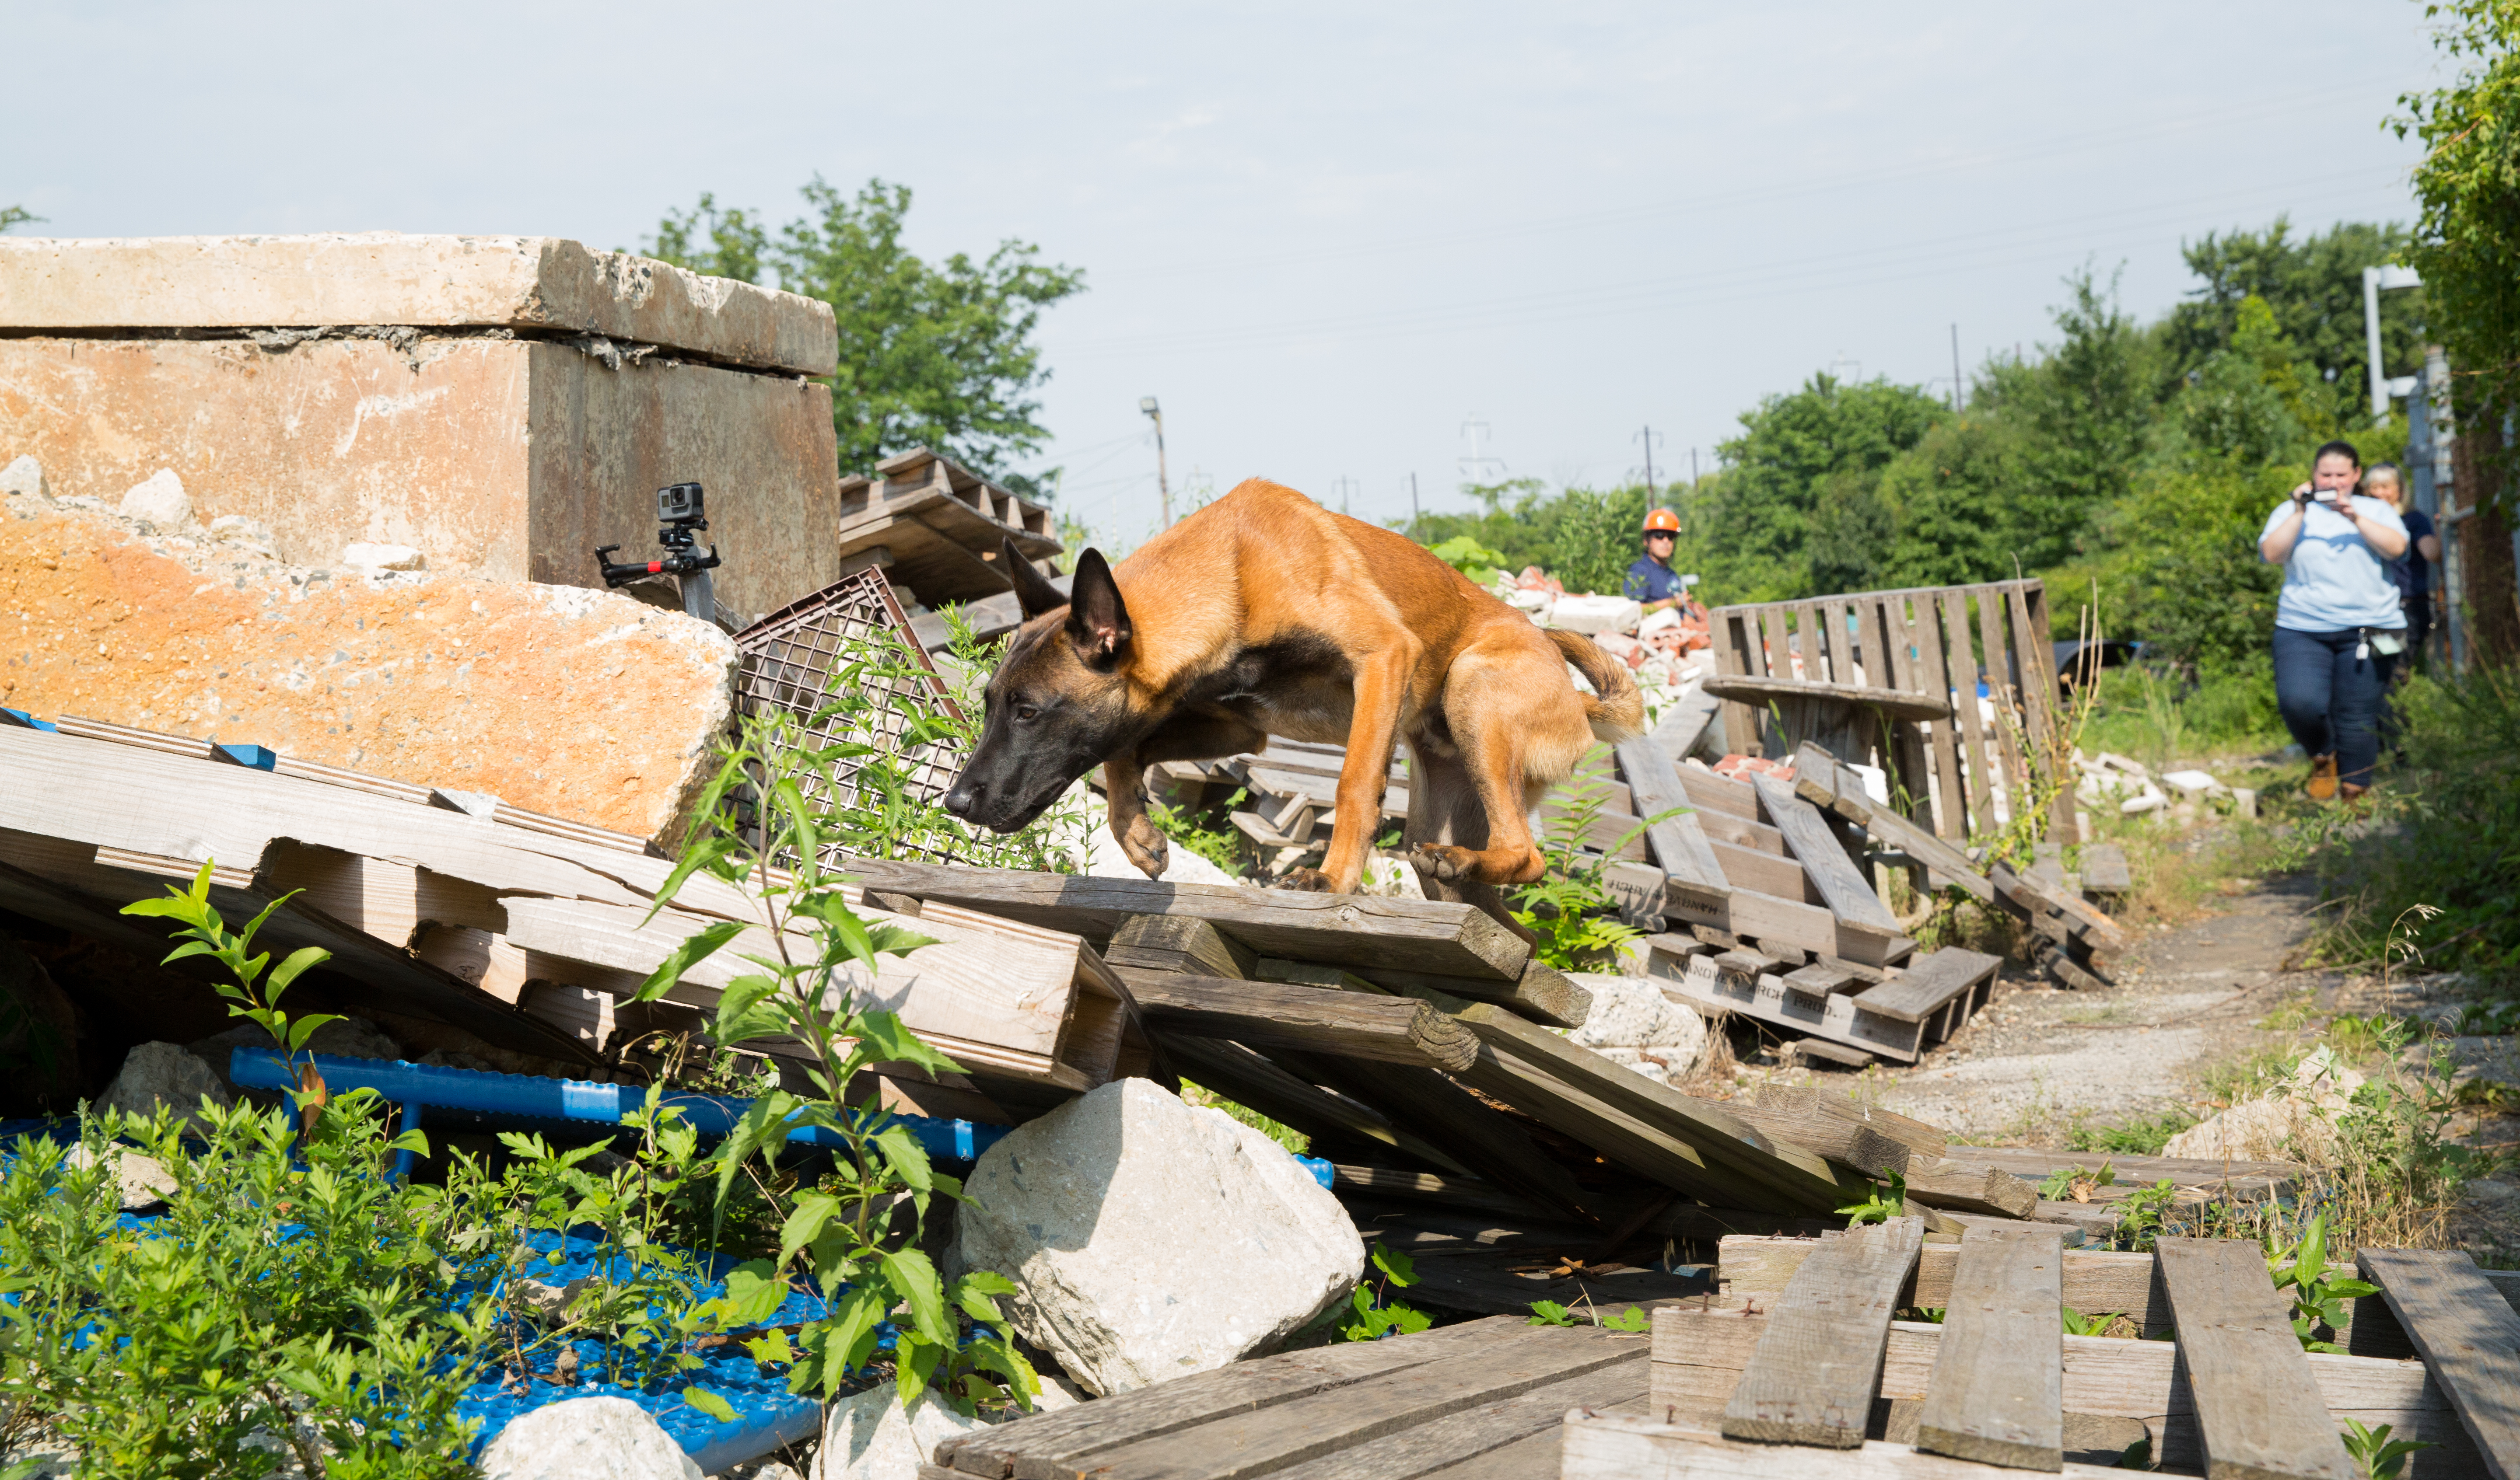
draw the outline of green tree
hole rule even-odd
[[[1919,386],[1895,384],[1885,380],[1850,384],[1822,373],[1791,395],[1770,396],[1741,418],[1743,432],[1719,447],[1726,466],[1713,490],[1712,507],[1694,520],[1699,539],[1691,542],[1691,555],[1712,568],[1703,572],[1730,602],[1775,600],[1840,589],[1819,584],[1811,557],[1814,530],[1824,525],[1830,532],[1832,552],[1842,551],[1846,531],[1880,531],[1876,488],[1879,472],[1897,456],[1917,444],[1945,410],[1942,402]],[[1868,505],[1851,512],[1835,507],[1859,495]],[[1831,575],[1846,567],[1832,562]]]
[[[1915,446],[1883,469],[1880,495],[1892,512],[1895,530],[1887,558],[1887,583],[1898,586],[1962,584],[2010,578],[2048,563],[2044,550],[2030,548],[2013,513],[2030,481],[2026,440],[2015,420],[1973,406],[1964,414],[1938,422]]]
[[[2324,234],[2294,239],[2288,217],[2280,216],[2265,231],[2208,235],[2182,249],[2188,266],[2203,282],[2187,301],[2175,306],[2162,328],[2175,372],[2192,371],[2232,345],[2241,329],[2240,306],[2253,296],[2269,307],[2276,327],[2307,365],[2304,400],[2310,404],[2309,425],[2331,434],[2368,421],[2366,327],[2361,276],[2363,268],[2406,259],[2410,234],[2400,224],[2341,223]],[[2422,292],[2394,292],[2381,297],[2383,366],[2388,374],[2411,373],[2420,367],[2424,308]]]
[[[18,225],[45,220],[19,205],[13,204],[7,206],[0,206],[0,234],[4,234]]]
[[[1613,595],[1622,592],[1626,570],[1641,555],[1640,533],[1647,507],[1645,488],[1640,484],[1600,492],[1570,488],[1560,497],[1551,537],[1551,558],[1546,566],[1570,591]]]
[[[2400,98],[2405,113],[2391,122],[2399,136],[2414,133],[2426,149],[2411,180],[2422,211],[2411,254],[2450,358],[2464,378],[2459,395],[2462,419],[2492,421],[2520,407],[2520,4],[2510,0],[2445,0],[2425,5],[2426,20],[2438,22],[2434,42],[2460,69],[2451,86]]]
[[[959,252],[931,264],[909,250],[900,239],[913,195],[908,187],[874,179],[850,198],[817,177],[802,189],[809,212],[772,233],[757,214],[720,206],[706,194],[691,211],[668,212],[645,248],[649,255],[691,269],[758,283],[766,267],[780,288],[831,303],[838,326],[838,368],[832,380],[840,467],[854,471],[913,446],[924,445],[1037,497],[1039,484],[1011,474],[1008,466],[1037,451],[1047,439],[1036,392],[1051,374],[1033,337],[1043,310],[1084,290],[1082,270],[1040,262],[1037,247],[1009,239],[980,261]]]

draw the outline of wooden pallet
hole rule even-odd
[[[1040,562],[1060,552],[1049,510],[990,483],[952,461],[921,448],[894,456],[878,465],[879,480],[857,475],[841,479],[836,523],[828,533],[844,570],[878,568],[928,606],[1009,593],[1012,583],[1002,567],[1004,542],[1012,541],[1021,557]]]
[[[2345,1416],[2430,1444],[2404,1470],[2409,1480],[2514,1474],[2520,1454],[2509,1385],[2520,1367],[2520,1321],[2502,1288],[2459,1253],[2365,1250],[2359,1264],[2424,1361],[2305,1353],[2255,1242],[2163,1238],[2157,1255],[2079,1254],[2019,1230],[1969,1234],[1955,1251],[1931,1251],[1894,1225],[1812,1240],[1784,1270],[1769,1247],[1727,1244],[1725,1295],[1656,1311],[1650,1417],[1641,1421],[1569,1413],[1562,1473],[1571,1480],[1649,1475],[1994,1476],[1998,1468],[2064,1471],[2066,1414],[2141,1421],[2157,1463],[2177,1472],[2350,1480],[2362,1474],[2337,1438]],[[2061,1307],[2090,1311],[2121,1305],[2170,1341],[2063,1335]],[[1892,1322],[1890,1310],[1940,1302],[1948,1314],[1941,1323]]]
[[[1734,1011],[1764,1024],[1906,1063],[1915,1062],[1927,1049],[1952,1037],[1990,999],[2001,959],[1949,947],[1916,960],[1896,975],[1874,985],[1850,977],[1823,985],[1818,976],[1758,970],[1745,965],[1737,955],[1722,954],[1691,959],[1683,976],[1659,980],[1666,993],[1711,1015]],[[1843,985],[1861,985],[1861,991],[1832,990]]]

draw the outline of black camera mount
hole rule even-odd
[[[644,562],[618,563],[608,559],[620,545],[599,546],[594,553],[607,587],[615,589],[651,575],[669,574],[679,578],[687,613],[714,622],[716,618],[712,580],[707,573],[722,563],[716,546],[698,547],[696,532],[707,530],[702,484],[691,482],[666,486],[656,491],[657,517],[660,525],[658,541],[667,553],[662,558]]]

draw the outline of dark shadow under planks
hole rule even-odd
[[[2433,1377],[2454,1409],[2497,1480],[2520,1476],[2520,1319],[2465,1252],[2437,1250],[2364,1250],[2359,1255],[2359,1270],[2366,1280],[2377,1285]]]
[[[1898,1296],[1916,1265],[1925,1226],[1916,1218],[1902,1218],[1826,1236],[1794,1274],[1723,1413],[1722,1430],[1726,1437],[1835,1449],[1860,1448],[1879,1384],[1883,1354]]]
[[[2156,1257],[2179,1337],[2179,1365],[2192,1392],[2210,1480],[2362,1480],[2363,1470],[2346,1452],[2290,1321],[2289,1303],[2272,1285],[2264,1253],[2256,1242],[2165,1237],[2158,1240]]]
[[[1477,1040],[1467,1029],[1418,1001],[1300,986],[1195,976],[1125,966],[1116,968],[1150,1024],[1157,1030],[1237,1041],[1258,1048],[1282,1047],[1393,1063],[1458,1070],[1466,1069],[1478,1054]]]
[[[2061,1296],[2062,1248],[2058,1236],[2043,1231],[1981,1230],[1962,1239],[1943,1323],[1945,1329],[1918,1422],[1917,1445],[1920,1449],[2010,1468],[2056,1472],[2063,1460]]]

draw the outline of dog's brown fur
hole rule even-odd
[[[1104,767],[1111,830],[1132,862],[1153,876],[1167,866],[1167,842],[1144,812],[1143,772],[1160,762],[1260,750],[1269,735],[1346,745],[1331,842],[1322,871],[1293,882],[1347,893],[1358,885],[1372,842],[1395,742],[1406,740],[1414,758],[1406,841],[1430,895],[1474,903],[1510,924],[1499,888],[1534,881],[1545,869],[1526,817],[1595,740],[1618,741],[1642,732],[1642,700],[1626,668],[1582,635],[1543,630],[1404,536],[1326,510],[1292,489],[1255,478],[1163,532],[1110,570],[1091,550],[1079,561],[1071,603],[1006,551],[1027,617],[989,687],[983,740],[946,805],[1003,831],[1023,826],[1093,763]],[[1599,695],[1587,698],[1566,677],[1571,661]]]

